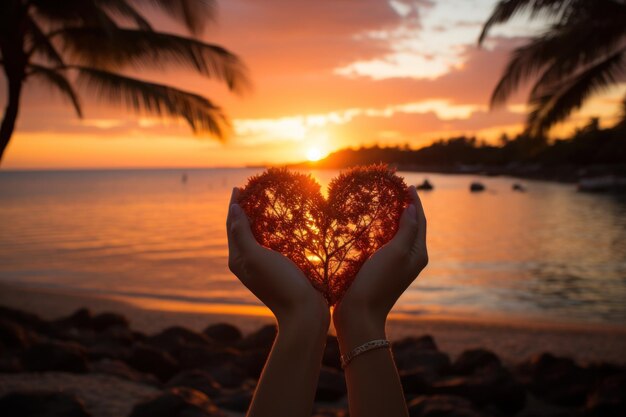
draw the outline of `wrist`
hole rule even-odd
[[[364,343],[377,339],[386,339],[385,329],[386,319],[386,314],[378,313],[372,311],[366,308],[360,308],[359,306],[351,304],[344,304],[336,307],[333,313],[333,323],[336,330],[341,352],[345,353]]]
[[[305,303],[294,309],[276,315],[278,326],[279,334],[282,332],[285,336],[304,338],[310,341],[320,339],[325,341],[330,323],[330,313],[328,307],[325,303],[322,306],[315,303],[307,304]]]

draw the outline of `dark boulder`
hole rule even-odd
[[[177,387],[178,388],[170,388],[157,396],[135,406],[129,417],[224,417],[224,415],[210,399],[202,393],[193,389]]]
[[[87,350],[89,359],[93,361],[104,359],[128,360],[132,351],[132,347],[121,344],[118,342],[107,340],[100,340],[102,341],[97,341],[90,345]]]
[[[470,375],[481,369],[489,367],[494,367],[498,368],[502,366],[501,362],[497,355],[490,351],[483,349],[473,349],[464,351],[454,362],[451,368],[451,373],[459,375]]]
[[[519,366],[518,370],[520,378],[534,395],[550,403],[563,406],[581,406],[585,404],[587,396],[596,382],[591,372],[579,366],[571,358],[557,357],[548,353],[543,353],[532,358]]]
[[[502,368],[496,369],[491,368],[486,372],[482,372],[471,376],[467,376],[448,378],[437,382],[432,386],[431,391],[434,394],[438,394],[459,396],[469,400],[478,407],[484,407],[491,404],[506,413],[515,413],[524,408],[526,401],[526,392],[523,385],[519,382],[506,370]]]
[[[236,362],[241,354],[238,351],[231,348],[216,346],[188,345],[180,348],[176,353],[179,363],[181,369],[193,369],[197,368],[206,369],[210,369],[221,365],[227,362]]]
[[[0,347],[0,373],[18,373],[24,371],[23,367],[18,353],[6,351],[3,351]]]
[[[136,342],[146,343],[148,341],[149,337],[144,333],[140,331],[135,330],[131,330],[132,339]]]
[[[91,323],[91,328],[97,332],[101,332],[108,329],[115,328],[129,328],[129,323],[128,319],[124,316],[119,314],[109,312],[105,312],[97,315],[92,318]]]
[[[6,319],[18,324],[27,329],[40,333],[46,333],[49,328],[49,323],[45,321],[35,314],[29,313],[3,306],[0,306],[0,318]]]
[[[346,395],[347,390],[345,380],[344,374],[333,368],[327,367],[322,367],[319,377],[315,398],[316,401],[329,402],[336,401]]]
[[[265,365],[267,358],[269,354],[269,349],[250,349],[242,352],[240,356],[236,359],[236,363],[242,367],[247,372],[250,377],[254,379],[258,379]]]
[[[211,346],[211,340],[205,335],[185,328],[180,326],[174,326],[164,330],[161,332],[148,338],[147,343],[162,350],[175,354],[176,352],[185,347],[190,345],[205,346]]]
[[[595,390],[588,396],[586,404],[587,414],[596,417],[609,417],[626,416],[626,372],[608,377],[601,382]]]
[[[50,341],[37,343],[23,351],[21,357],[22,364],[26,370],[39,372],[52,371],[60,371],[82,373],[88,370],[86,351],[83,347],[75,343],[68,342]]]
[[[166,386],[171,388],[176,387],[185,387],[194,389],[203,393],[210,398],[214,398],[220,395],[222,391],[220,384],[215,381],[207,372],[200,370],[188,370],[180,373],[175,376],[167,382]]]
[[[14,392],[7,394],[0,398],[0,415],[4,417],[90,417],[90,415],[85,409],[81,401],[75,396],[67,393],[59,392],[31,391],[29,392]]]
[[[93,316],[90,310],[85,308],[81,308],[69,316],[57,320],[53,322],[53,326],[61,328],[74,328],[81,329],[79,328],[87,329],[92,327],[92,322]]]
[[[392,345],[392,350],[394,354],[407,349],[412,350],[428,350],[435,351],[439,350],[433,337],[429,335],[424,335],[419,337],[407,337],[398,341],[394,342]]]
[[[409,417],[481,417],[481,414],[472,408],[472,404],[468,400],[454,396],[441,395],[435,396],[421,396],[413,400],[408,403]]]
[[[253,395],[253,391],[250,389],[241,389],[233,392],[230,392],[215,400],[215,402],[220,408],[229,410],[241,413],[245,413],[248,409],[251,403]]]
[[[11,349],[23,349],[30,345],[34,337],[19,324],[10,320],[0,318],[0,347]]]
[[[277,334],[277,328],[275,324],[272,324],[261,327],[259,330],[248,335],[238,343],[238,347],[242,349],[264,349],[269,352],[273,344]]]
[[[219,343],[228,345],[233,344],[239,341],[243,338],[241,331],[235,326],[227,323],[216,323],[218,324],[213,324],[204,329],[203,334],[210,338],[212,340]]]
[[[392,352],[398,369],[408,371],[418,368],[433,373],[440,374],[444,374],[449,371],[450,365],[450,359],[448,355],[439,351],[434,339],[429,335],[425,335],[418,337],[408,337],[392,343]]]
[[[112,375],[134,382],[139,382],[145,384],[158,386],[160,385],[158,380],[154,375],[140,372],[130,367],[124,362],[113,359],[103,359],[96,362],[92,363],[91,372]]]
[[[207,371],[212,378],[223,387],[230,388],[238,388],[249,378],[248,373],[242,367],[230,362],[224,362],[224,363],[207,370]]]
[[[77,334],[77,330],[83,331],[83,334],[91,334],[85,331],[90,331],[94,334],[113,328],[120,328],[129,329],[129,321],[122,315],[115,313],[107,312],[94,315],[89,309],[83,308],[78,310],[69,316],[57,320],[53,322],[51,327],[53,336],[68,337]]]
[[[82,342],[88,347],[89,357],[93,360],[97,360],[105,358],[123,360],[127,360],[130,355],[133,346],[136,341],[134,333],[130,328],[117,325],[113,325],[100,332],[94,333],[92,340]]]
[[[141,344],[137,344],[133,348],[130,356],[127,361],[130,366],[141,372],[149,373],[155,375],[159,380],[164,382],[170,379],[178,370],[178,362],[168,353],[151,346]]]
[[[399,374],[403,389],[406,395],[413,395],[417,394],[419,395],[428,393],[433,382],[437,379],[437,375],[427,370],[418,368],[410,371],[400,371]]]
[[[394,356],[398,369],[403,370],[412,370],[417,368],[429,371],[441,375],[446,374],[449,370],[451,362],[449,356],[445,353],[433,350],[426,350],[408,349],[408,348],[397,351]]]

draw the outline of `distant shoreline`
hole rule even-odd
[[[473,165],[451,166],[408,165],[389,162],[388,165],[401,172],[452,175],[473,175],[487,177],[509,177],[514,179],[543,181],[570,184],[576,184],[581,178],[610,175],[623,176],[626,171],[626,166],[605,166],[601,165],[584,167],[579,167],[571,165],[563,166],[540,166],[533,164],[517,165],[513,167]],[[285,167],[291,169],[324,170],[345,170],[360,164],[326,165],[323,160],[315,162],[302,162],[290,164],[229,166],[185,167],[132,167],[82,168],[78,167],[64,168],[38,168],[0,169],[0,174],[19,174],[92,172],[96,173],[109,172],[135,172],[168,171],[180,173],[209,170],[263,170],[273,167]]]
[[[410,165],[387,163],[399,172],[451,175],[472,175],[486,177],[508,177],[513,179],[542,181],[567,184],[576,184],[580,180],[588,176],[594,177],[599,176],[614,175],[621,176],[626,170],[626,166],[611,167],[601,166],[578,167],[572,166],[560,166],[548,167],[531,164],[512,167],[496,166],[437,166]],[[338,167],[319,165],[315,163],[306,162],[287,166],[290,168],[297,169],[324,170],[344,170],[357,165],[347,165]]]

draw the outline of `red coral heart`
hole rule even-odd
[[[384,165],[373,165],[366,167],[357,167],[341,174],[330,182],[327,200],[322,196],[319,185],[310,175],[289,171],[283,168],[271,168],[259,175],[251,177],[239,197],[239,203],[250,219],[252,232],[260,244],[283,254],[295,262],[316,288],[324,294],[330,305],[336,304],[351,284],[363,263],[379,248],[386,243],[395,235],[402,212],[410,200],[404,180]]]

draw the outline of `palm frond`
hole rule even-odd
[[[154,116],[180,118],[184,118],[195,133],[208,132],[223,141],[228,124],[221,109],[202,96],[164,85],[148,82],[102,70],[77,66],[71,66],[78,71],[78,83],[88,89],[95,92],[95,96],[115,105],[124,105],[138,113],[144,112]]]
[[[28,54],[38,54],[52,63],[57,66],[61,66],[65,65],[63,59],[50,39],[43,31],[35,20],[30,16],[26,16],[26,32],[31,44]]]
[[[117,69],[125,67],[138,68],[155,68],[180,67],[194,70],[203,75],[224,81],[232,91],[241,93],[247,90],[250,84],[246,67],[237,56],[220,46],[206,43],[193,39],[171,34],[130,29],[118,29],[111,37],[100,28],[65,28],[59,32],[65,50],[76,64],[104,69]]]
[[[591,95],[614,84],[625,71],[626,53],[620,51],[603,60],[586,68],[577,75],[555,87],[550,91],[546,91],[544,95],[531,102],[533,109],[529,115],[527,125],[532,135],[540,135],[546,132],[550,127],[563,120],[573,111],[579,109],[587,98]]]
[[[147,4],[163,10],[178,21],[182,23],[194,34],[200,34],[204,30],[206,23],[212,21],[215,15],[215,0],[131,0],[135,3],[140,4]]]
[[[477,44],[481,45],[489,32],[494,25],[507,22],[508,20],[521,13],[529,11],[532,17],[542,13],[548,16],[557,16],[564,12],[569,7],[577,0],[501,0],[495,7],[491,15],[483,27]]]
[[[534,84],[529,96],[529,100],[532,101],[541,97],[547,92],[550,92],[554,86],[560,84],[564,79],[568,79],[578,73],[580,69],[592,64],[592,63],[601,61],[605,59],[609,56],[621,52],[626,52],[626,46],[620,49],[616,48],[610,51],[605,51],[598,47],[595,52],[591,55],[583,57],[570,57],[563,55],[556,60],[548,67]]]
[[[502,75],[491,96],[491,107],[494,108],[500,106],[505,103],[512,93],[524,83],[541,73],[542,70],[553,63],[557,58],[562,45],[559,38],[549,31],[542,36],[534,39],[528,44],[515,49]]]
[[[130,4],[125,0],[95,0],[98,5],[111,12],[112,14],[127,18],[133,21],[137,26],[140,29],[148,31],[152,31],[153,29],[150,23]]]
[[[63,74],[57,70],[34,64],[28,64],[28,77],[31,78],[39,79],[43,82],[59,91],[63,97],[69,100],[72,104],[79,118],[82,118],[82,111],[80,101],[73,87],[64,74]]]
[[[36,18],[43,19],[53,27],[63,27],[69,25],[83,25],[102,28],[103,30],[112,31],[118,27],[117,23],[96,3],[96,0],[64,0],[61,6],[58,0],[28,0],[35,10],[34,14]]]
[[[535,84],[531,94],[531,99],[542,95],[542,90],[571,76],[580,68],[589,65],[615,53],[620,48],[626,48],[626,6],[617,6],[611,2],[602,1],[595,6],[585,11],[576,16],[576,20],[561,24],[552,26],[550,33],[554,35],[554,41],[560,44],[557,57],[553,62],[543,73]]]

